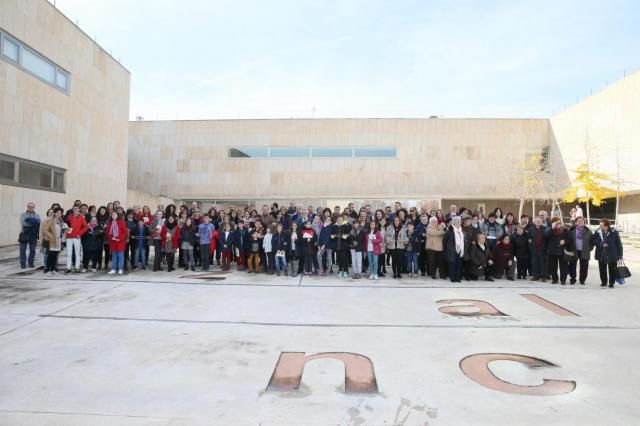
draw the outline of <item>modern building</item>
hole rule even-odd
[[[19,232],[18,217],[30,200],[42,215],[54,201],[69,207],[76,198],[99,205],[116,199],[127,205],[193,201],[219,205],[255,205],[294,200],[305,205],[344,205],[351,200],[376,207],[399,200],[406,204],[429,207],[453,204],[487,211],[497,207],[517,213],[519,201],[506,181],[523,163],[533,159],[554,159],[547,168],[558,188],[568,186],[577,165],[586,161],[584,143],[590,143],[599,169],[626,180],[625,195],[619,206],[621,228],[640,233],[640,172],[636,165],[640,157],[636,151],[640,130],[640,72],[632,74],[549,119],[521,119],[407,118],[139,121],[129,122],[130,72],[46,0],[0,0],[0,244],[15,244]],[[539,208],[528,203],[525,212]]]

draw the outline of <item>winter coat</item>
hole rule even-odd
[[[340,225],[336,225],[336,237],[334,238],[335,244],[335,250],[339,251],[350,250],[349,239],[349,234],[351,230],[351,224],[345,223]]]
[[[590,254],[594,246],[593,241],[592,243],[593,234],[589,228],[585,226],[583,235],[582,244],[582,248],[580,258],[588,260],[590,258]],[[577,227],[573,227],[569,232],[569,237],[570,245],[577,251]]]
[[[423,248],[424,245],[420,236],[414,229],[410,234],[408,230],[406,231],[408,240],[406,247],[406,251],[411,251],[419,254]]]
[[[387,227],[385,234],[385,241],[387,249],[390,250],[399,249],[404,250],[408,241],[407,233],[405,227],[403,226],[398,230],[397,235],[395,229],[393,225]]]
[[[55,224],[55,219],[52,218],[45,221],[42,226],[42,236],[43,242],[46,241],[48,242],[50,247],[62,247],[61,240],[61,235],[57,235]]]
[[[350,245],[350,249],[356,250],[357,252],[361,252],[365,251],[364,244],[364,233],[361,227],[356,230],[352,228],[349,234],[350,236],[349,241]]]
[[[189,227],[185,225],[185,226],[182,227],[180,231],[180,235],[181,243],[183,242],[190,243],[192,246],[195,242],[195,233],[197,232],[198,228],[198,227],[193,225]]]
[[[492,254],[487,244],[484,245],[484,251],[477,243],[473,243],[470,252],[470,265],[471,267],[470,272],[472,276],[477,277],[485,274],[489,259],[492,259]]]
[[[103,249],[105,230],[99,225],[97,225],[93,228],[89,227],[87,231],[81,238],[82,246],[84,251],[97,251]]]
[[[597,230],[592,237],[592,242],[596,249],[595,256],[595,260],[606,262],[616,262],[623,257],[623,248],[620,237],[616,230],[610,228],[609,232],[605,235],[601,229]],[[607,243],[607,247],[602,247],[605,242]]]
[[[514,250],[514,254],[517,258],[521,258],[525,259],[529,258],[529,236],[523,232],[523,234],[519,235],[516,233],[511,236],[512,243]]]
[[[82,214],[78,214],[78,216],[71,215],[67,216],[66,222],[72,231],[66,233],[66,239],[72,239],[79,238],[87,232],[88,226],[85,218]]]
[[[331,225],[325,226],[321,230],[319,234],[318,241],[318,246],[325,246],[325,249],[329,249],[333,250],[335,246],[335,238],[331,238],[331,235],[336,235],[336,228],[332,223]]]
[[[493,257],[495,269],[494,270],[494,275],[501,276],[506,273],[506,271],[509,267],[508,262],[513,261],[514,255],[514,250],[513,243],[505,244],[502,241],[497,243],[493,250]]]
[[[273,252],[281,251],[288,252],[290,243],[290,236],[289,232],[283,230],[281,233],[274,233],[272,237],[272,248]]]
[[[554,229],[550,230],[547,242],[547,255],[563,256],[565,248],[568,251],[573,251],[569,244],[569,231],[565,228],[561,228],[561,233],[556,234]],[[564,245],[560,245],[560,241],[564,241]]]
[[[447,262],[452,262],[456,260],[456,258],[460,257],[456,250],[455,233],[452,225],[446,232],[443,238],[443,246],[444,250],[443,256]]]
[[[218,240],[218,244],[220,248],[223,253],[231,253],[233,252],[235,236],[233,231],[229,231],[228,235],[225,238],[225,231],[219,232]]]
[[[113,219],[107,223],[106,232],[107,240],[109,243],[109,248],[111,252],[124,252],[127,242],[127,228],[124,220],[120,219],[117,219],[116,222],[118,230],[118,234],[117,241],[113,235],[111,230]]]
[[[374,235],[372,242],[373,249],[373,253],[374,255],[378,255],[382,254],[382,249],[381,244],[382,246],[383,239],[382,235],[380,231],[376,231],[373,235]],[[364,248],[368,250],[368,243],[370,236],[370,231],[367,231],[364,236],[364,244],[365,244]]]
[[[317,237],[316,232],[312,229],[307,229],[305,228],[300,231],[298,241],[299,246],[298,249],[299,250],[298,254],[301,256],[309,256],[314,255],[316,251]],[[312,238],[304,238],[305,235],[310,235]]]
[[[438,225],[434,226],[430,225],[427,228],[426,250],[441,252],[444,250],[443,239],[446,232],[446,229],[444,225]]]
[[[536,246],[536,237],[538,230],[535,225],[530,227],[527,233],[529,241],[529,246],[531,254],[539,252],[546,255],[547,249],[547,240],[549,233],[549,229],[542,224],[539,229],[541,245],[539,249]]]
[[[489,244],[494,244],[501,238],[504,233],[503,226],[495,222],[492,224],[487,221],[482,224],[481,228],[482,232],[487,236],[487,240],[494,240]]]
[[[180,227],[176,224],[171,230],[167,225],[169,224],[165,223],[166,224],[162,227],[161,234],[162,248],[164,252],[166,246],[167,240],[167,234],[169,233],[171,236],[172,246],[172,250],[175,250],[179,248],[180,238]]]

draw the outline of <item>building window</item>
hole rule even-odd
[[[312,158],[349,158],[353,157],[353,147],[312,147]]]
[[[0,184],[43,190],[58,192],[65,192],[65,170],[57,167],[31,161],[3,154],[0,154]]]
[[[397,158],[397,148],[387,146],[373,147],[347,146],[345,147],[271,147],[267,148],[257,147],[239,147],[227,148],[227,158],[271,158],[275,159],[292,158],[393,158]]]
[[[37,52],[7,33],[0,29],[0,49],[1,53],[0,57],[15,65],[19,68],[64,93],[69,95],[69,81],[70,77],[69,73]]]
[[[308,158],[310,155],[310,151],[308,147],[281,147],[276,148],[269,148],[269,156],[272,158]]]

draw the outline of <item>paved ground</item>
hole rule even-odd
[[[560,287],[524,281],[452,285],[444,281],[384,279],[377,282],[314,277],[282,278],[233,272],[202,277],[194,273],[134,273],[120,277],[92,273],[48,278],[39,272],[20,274],[14,263],[15,248],[0,249],[0,425],[340,425],[637,425],[640,421],[640,373],[636,367],[640,356],[639,289],[634,278],[613,290],[600,289],[594,263],[587,286]],[[438,300],[470,299],[488,302],[503,315],[464,316],[447,314],[438,308],[462,303]],[[296,355],[286,352],[301,352],[307,355],[331,353],[308,362],[296,391]],[[632,271],[640,271],[640,250],[629,248],[626,256]],[[556,365],[529,369],[517,354]],[[486,370],[485,355],[466,358],[475,354],[499,354]],[[542,306],[521,295],[537,295]],[[473,307],[461,311],[473,314]]]

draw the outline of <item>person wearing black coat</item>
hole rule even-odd
[[[348,216],[345,212],[336,225],[335,246],[337,261],[339,269],[338,274],[338,278],[348,278],[348,270],[350,257],[349,236],[351,226],[348,221]]]
[[[529,251],[531,258],[531,273],[533,276],[532,281],[538,281],[545,282],[547,277],[547,240],[549,232],[546,226],[542,225],[542,220],[539,216],[534,219],[534,226],[530,227],[527,233],[529,244]]]
[[[313,256],[315,256],[317,247],[317,233],[313,230],[311,221],[307,220],[303,226],[303,228],[299,233],[299,254],[301,262],[304,266],[304,273],[307,275],[311,275],[313,266]]]
[[[623,249],[620,237],[616,230],[611,228],[610,223],[607,219],[600,220],[600,228],[596,231],[592,237],[592,244],[596,247],[595,258],[598,262],[601,281],[601,286],[606,287],[608,282],[610,288],[614,287],[616,276],[615,272],[618,261],[623,258]]]
[[[552,284],[558,284],[558,277],[562,285],[566,285],[566,281],[568,272],[568,263],[564,260],[565,256],[565,250],[572,253],[572,249],[569,245],[569,231],[564,227],[559,218],[554,217],[551,223],[552,228],[549,234],[547,245],[549,272],[552,278]],[[558,276],[558,268],[560,271],[560,276]]]
[[[288,252],[291,241],[290,233],[284,230],[284,226],[281,222],[276,225],[276,231],[273,235],[272,240],[272,250],[275,254],[275,265],[276,275],[280,276],[282,272],[287,277],[287,261],[286,257]]]
[[[492,251],[486,243],[486,236],[480,232],[476,234],[476,241],[473,243],[469,254],[470,258],[469,262],[471,279],[475,280],[484,275],[486,281],[495,281],[492,277],[492,265],[493,267]]]
[[[526,279],[528,274],[528,266],[530,261],[529,254],[529,244],[528,237],[521,225],[517,225],[515,234],[512,236],[512,240],[514,249],[514,254],[516,258],[517,268],[517,279]]]
[[[590,254],[593,247],[592,242],[593,233],[591,231],[585,224],[585,219],[582,217],[577,217],[575,221],[575,226],[569,230],[569,234],[570,246],[575,248],[575,255],[569,264],[570,283],[575,285],[577,276],[577,265],[579,262],[579,281],[581,285],[584,285],[587,278]]]
[[[89,262],[91,261],[92,272],[96,272],[100,265],[98,261],[99,260],[99,256],[102,252],[104,241],[104,228],[100,225],[94,216],[89,223],[88,231],[82,235],[81,240],[83,252],[83,273],[89,268]]]

